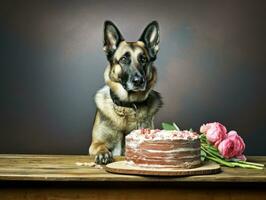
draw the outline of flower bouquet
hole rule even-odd
[[[207,159],[228,167],[236,167],[256,169],[263,169],[265,165],[258,163],[248,162],[244,154],[243,153],[245,149],[245,144],[242,138],[238,135],[236,131],[232,130],[228,132],[225,126],[217,122],[210,123],[204,124],[200,127],[200,131],[201,151],[201,158],[203,161]],[[169,124],[171,123],[162,123],[163,129],[168,130],[180,130],[175,123]]]

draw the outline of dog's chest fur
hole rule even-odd
[[[95,99],[98,111],[100,115],[110,126],[116,130],[122,131],[126,134],[132,130],[137,128],[146,127],[153,128],[153,119],[154,115],[162,105],[160,94],[154,91],[151,91],[148,97],[143,104],[137,104],[136,108],[118,106],[114,103],[110,95],[110,88],[107,86],[105,86],[96,93]]]

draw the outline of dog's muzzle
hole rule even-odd
[[[127,83],[127,87],[128,91],[136,91],[134,92],[141,91],[145,91],[146,87],[146,82],[145,77],[141,76],[143,75],[136,74],[136,75],[130,77],[130,78]]]
[[[133,75],[131,82],[132,80],[133,85],[138,88],[139,86],[140,88],[144,86],[145,82],[145,80],[143,76],[135,75],[134,77]]]

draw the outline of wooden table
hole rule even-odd
[[[213,175],[207,175],[184,177],[150,177],[126,175],[121,175],[108,173],[103,169],[98,169],[93,167],[77,166],[76,162],[92,162],[91,156],[69,155],[16,155],[0,154],[0,200],[10,199],[19,200],[31,200],[35,199],[42,200],[54,200],[58,199],[62,200],[109,199],[135,199],[139,200],[144,199],[174,199],[176,198],[189,200],[190,199],[209,199],[216,200],[229,199],[233,200],[246,199],[261,200],[266,199],[266,174],[265,170],[255,170],[223,167],[221,173]],[[266,164],[266,156],[256,157],[248,157],[249,160]],[[116,158],[119,160],[123,158]]]

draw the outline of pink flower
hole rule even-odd
[[[224,139],[219,145],[218,147],[219,153],[225,158],[229,158],[227,159],[234,157],[234,142],[228,138]]]
[[[208,124],[203,124],[200,128],[200,132],[206,134],[206,133],[209,128],[210,123],[206,123]]]
[[[234,142],[234,154],[235,156],[239,156],[242,155],[245,149],[245,144],[242,138],[238,135],[236,131],[232,130],[233,131],[228,132],[228,138]]]
[[[216,147],[218,147],[218,146],[223,139],[226,138],[227,134],[227,131],[225,127],[221,124],[217,122],[212,122],[214,123],[209,123],[205,124],[200,127],[200,132],[205,134],[208,141]]]
[[[225,139],[219,144],[218,149],[220,154],[224,157],[229,159],[234,157],[239,159],[242,160],[246,160],[246,158],[243,154],[245,148],[245,144],[242,138],[238,135],[236,131],[230,131]]]

